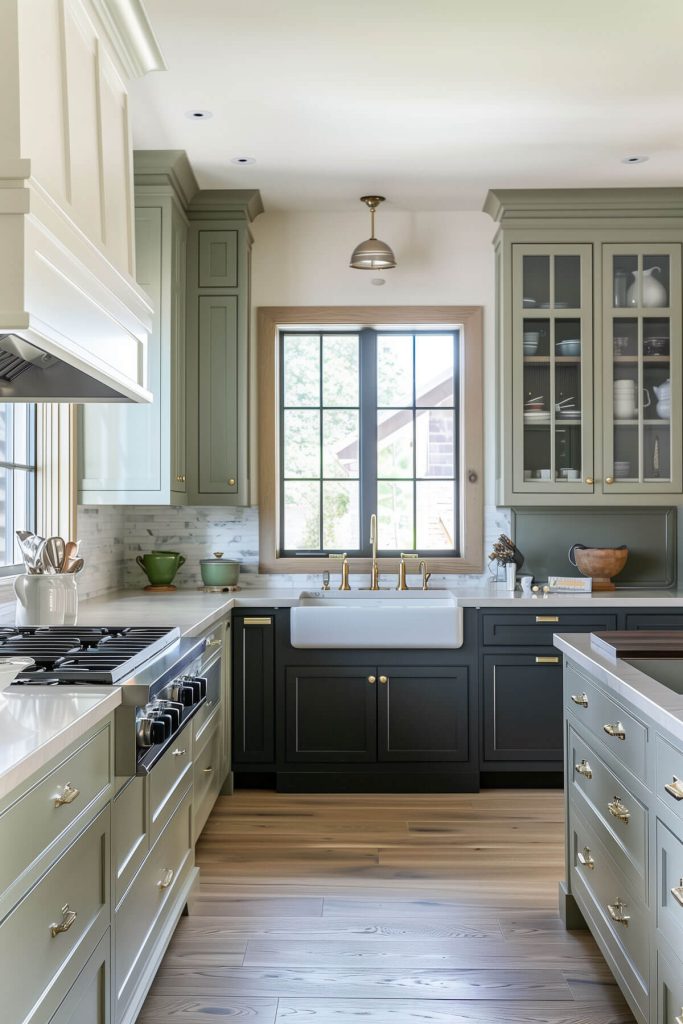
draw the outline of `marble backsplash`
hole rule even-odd
[[[258,508],[245,508],[126,506],[80,506],[78,512],[78,532],[82,542],[81,550],[86,562],[79,591],[83,597],[92,597],[110,590],[125,587],[136,588],[144,584],[144,576],[135,561],[136,555],[155,549],[180,551],[187,559],[176,578],[177,586],[190,589],[201,586],[200,560],[218,551],[242,564],[241,587],[318,587],[320,574],[273,575],[261,576],[258,572]],[[485,549],[486,553],[501,532],[511,532],[509,509],[487,506],[485,510]],[[490,577],[486,568],[483,574],[433,576],[433,584],[452,587],[488,581]],[[352,578],[352,583],[357,586],[361,579]],[[394,581],[391,575],[386,582],[390,584]]]

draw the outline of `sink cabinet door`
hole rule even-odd
[[[504,654],[486,655],[483,659],[483,758],[485,762],[555,762],[559,771],[563,757],[563,705],[562,660],[558,654],[540,648],[532,654]]]
[[[377,666],[344,667],[321,666],[317,667],[287,668],[286,677],[286,762],[335,763],[360,763],[377,761]]]
[[[466,667],[414,668],[380,666],[378,678],[378,756],[380,761],[398,762],[409,761],[434,761],[443,762],[466,761],[468,757],[468,671]]]

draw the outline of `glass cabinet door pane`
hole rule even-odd
[[[554,260],[554,308],[559,309],[566,308],[579,309],[581,305],[580,255],[555,255]]]
[[[539,254],[523,256],[523,302],[524,308],[548,308],[550,301],[550,256]]]
[[[611,273],[612,295],[605,312],[606,368],[611,371],[611,381],[607,379],[604,399],[608,415],[605,422],[607,437],[612,440],[605,467],[605,483],[617,492],[672,492],[680,486],[680,470],[673,456],[679,444],[681,415],[679,385],[672,387],[672,380],[680,381],[679,357],[672,342],[680,330],[680,289],[676,282],[680,273],[679,248],[669,246],[669,252],[643,249],[630,251],[622,246],[609,246],[604,265]]]
[[[631,307],[644,308],[667,308],[670,302],[670,258],[668,254],[632,253],[618,253],[612,257],[612,293],[611,300],[613,308]]]

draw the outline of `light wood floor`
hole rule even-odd
[[[633,1019],[591,937],[585,932],[566,933],[557,914],[557,884],[563,874],[561,792],[527,791],[487,791],[474,795],[335,795],[293,796],[247,790],[219,800],[196,850],[202,879],[188,917],[182,919],[140,1017],[140,1024],[204,1024],[226,1020],[254,1024],[509,1024],[632,1024]]]

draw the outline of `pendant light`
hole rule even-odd
[[[374,225],[375,211],[381,202],[385,201],[383,196],[363,196],[360,201],[366,204],[371,213],[371,237],[356,246],[351,256],[350,267],[355,269],[372,270],[384,270],[394,268],[396,264],[396,259],[392,250],[388,244],[376,238]]]

